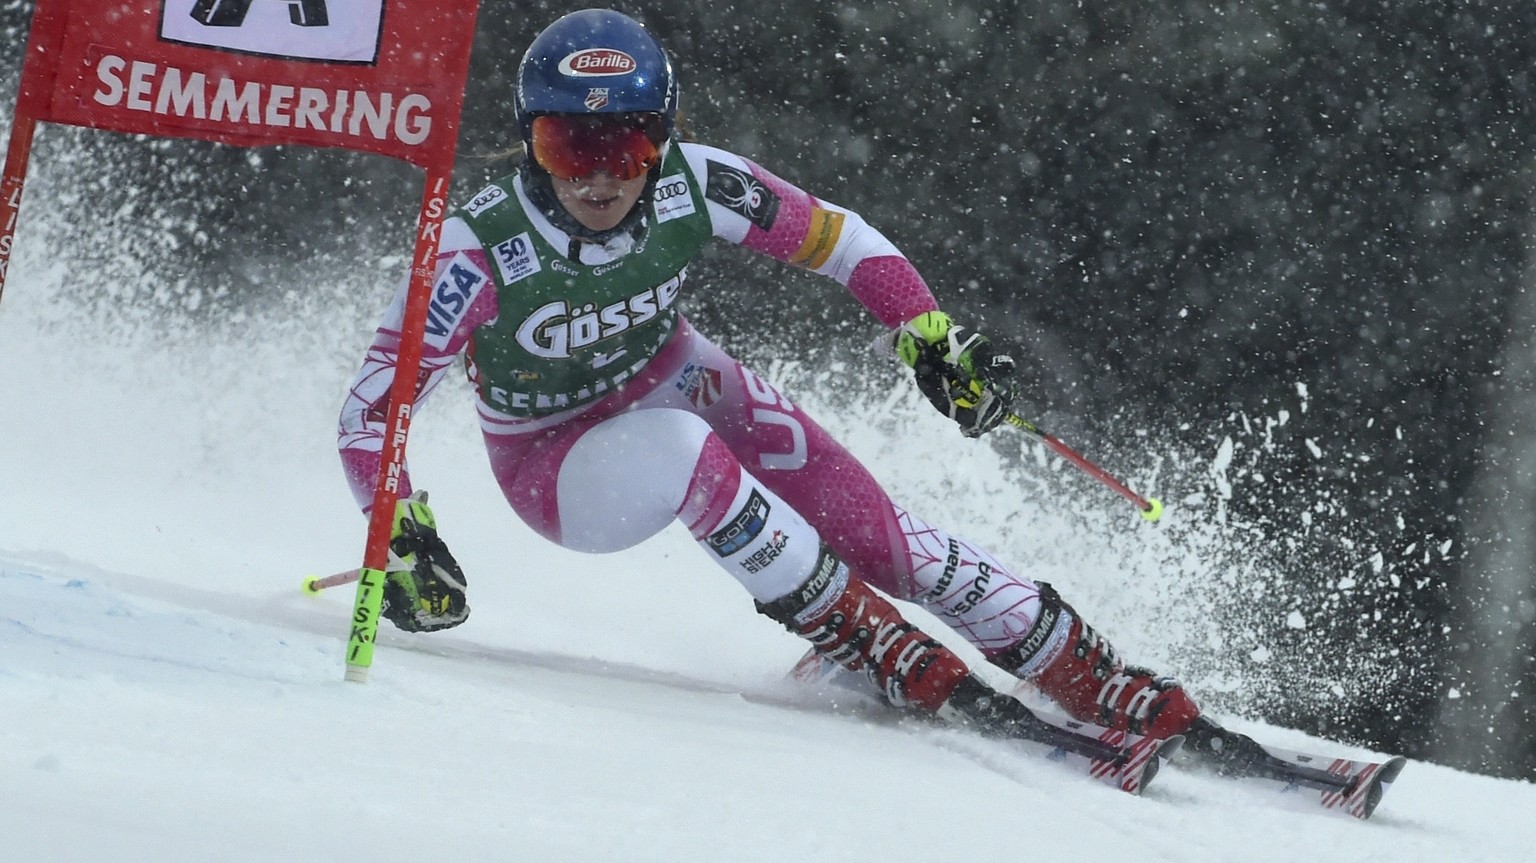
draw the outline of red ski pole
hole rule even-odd
[[[355,582],[360,578],[360,568],[355,568],[323,577],[311,575],[305,578],[302,584],[303,592],[310,595],[317,595],[323,590]]]
[[[1004,421],[1038,438],[1050,449],[1115,492],[1136,505],[1144,519],[1151,522],[1159,520],[1163,512],[1163,504],[1157,498],[1146,498],[1131,490],[1121,482],[1052,435],[1015,414],[1009,414]]]

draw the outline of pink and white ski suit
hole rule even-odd
[[[990,657],[1017,645],[1040,615],[1039,588],[977,546],[925,521],[894,503],[867,469],[773,384],[740,363],[679,317],[671,336],[621,387],[574,407],[527,417],[480,398],[477,407],[493,472],[513,510],[540,534],[565,547],[586,552],[616,552],[636,545],[680,518],[709,556],[764,604],[784,596],[807,580],[822,540],[863,580],[900,599],[922,602]],[[933,295],[904,255],[856,214],[813,197],[740,156],[698,144],[681,143],[678,176],[696,188],[713,236],[829,276],[844,285],[884,325],[894,327],[937,306]],[[385,427],[383,418],[397,353],[404,300],[402,291],[379,328],[340,414],[339,446],[344,469],[360,507],[370,506]],[[519,325],[502,313],[498,291],[489,287],[463,295],[458,317],[426,342],[419,396],[429,394],[480,328]],[[560,265],[597,269],[628,254],[649,254],[643,245],[576,243],[531,207],[519,180],[509,179],[476,198],[519,207],[547,248],[575,251]],[[483,274],[508,271],[462,211],[446,223],[439,252],[439,274],[454,261]],[[703,193],[711,170],[723,165],[749,176],[777,202],[771,219],[763,219],[759,202]],[[1031,652],[1044,659],[1060,650],[1055,644]]]

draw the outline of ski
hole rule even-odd
[[[1182,736],[1159,739],[1118,731],[1065,718],[1044,716],[1010,695],[999,693],[973,676],[962,683],[935,719],[952,727],[1015,742],[1051,760],[1060,762],[1099,781],[1132,794],[1140,794],[1150,783],[1164,762],[1175,754],[1183,743]]]
[[[1184,749],[1184,759],[1223,777],[1275,791],[1297,808],[1314,809],[1363,820],[1370,818],[1391,784],[1406,766],[1407,760],[1400,756],[1379,761],[1305,753],[1262,744],[1247,736],[1227,731],[1203,719],[1189,734],[1194,744]],[[1211,740],[1220,737],[1220,744],[1212,747]]]
[[[1406,766],[1406,759],[1399,756],[1380,761],[1310,754],[1266,745],[1202,717],[1186,735],[1162,741],[1079,722],[1014,693],[1001,696],[988,687],[992,711],[1000,705],[1006,708],[1000,718],[967,706],[965,697],[941,719],[956,727],[972,729],[988,736],[1005,736],[1046,749],[1046,756],[1079,766],[1095,778],[1133,793],[1141,793],[1165,761],[1178,766],[1195,766],[1221,777],[1275,792],[1292,808],[1311,809],[1363,820],[1371,817],[1388,788]],[[811,689],[838,709],[855,709],[864,717],[882,711],[893,715],[895,711],[876,695],[866,679],[810,651],[790,671],[787,678]]]
[[[984,737],[1007,740],[1030,752],[1130,794],[1142,794],[1164,763],[1178,752],[1184,740],[1181,736],[1160,739],[1131,734],[1058,716],[1048,716],[972,677],[962,683],[937,715],[926,719],[942,726],[976,733]],[[797,699],[789,706],[830,708],[834,712],[869,717],[876,715],[918,719],[896,710],[874,694],[861,675],[851,673],[812,651],[791,670],[791,679],[819,694],[814,699]],[[778,703],[770,698],[749,697],[763,703]]]

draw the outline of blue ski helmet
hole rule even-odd
[[[531,42],[519,66],[515,98],[515,112],[520,136],[531,152],[532,118],[541,114],[653,113],[662,117],[667,135],[672,133],[678,102],[678,85],[668,55],[642,24],[627,16],[611,10],[589,9],[565,15],[548,26]]]

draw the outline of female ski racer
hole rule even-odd
[[[711,240],[722,239],[838,280],[887,328],[925,395],[973,438],[995,427],[1009,412],[1015,363],[988,339],[951,321],[907,258],[858,214],[811,195],[739,155],[675,137],[679,85],[666,52],[642,25],[616,11],[588,10],[561,17],[534,39],[519,67],[514,119],[527,155],[517,172],[484,188],[447,220],[442,234],[418,391],[425,398],[459,354],[465,354],[492,470],[514,512],[550,541],[584,552],[614,552],[635,546],[678,518],[710,558],[749,591],[759,611],[810,642],[822,657],[867,674],[890,703],[916,712],[971,716],[998,699],[958,656],[906,621],[887,595],[925,605],[996,665],[1032,683],[1077,719],[1155,737],[1186,735],[1186,748],[1218,752],[1238,739],[1205,718],[1178,683],[1123,662],[1055,591],[1016,572],[985,550],[897,505],[864,467],[788,397],[693,328],[677,310],[689,263]],[[398,504],[391,548],[405,568],[388,574],[383,615],[401,630],[428,631],[456,626],[468,616],[464,575],[442,541],[423,495]],[[340,415],[339,449],[354,495],[365,511],[371,504],[405,304],[402,291],[379,328]]]

